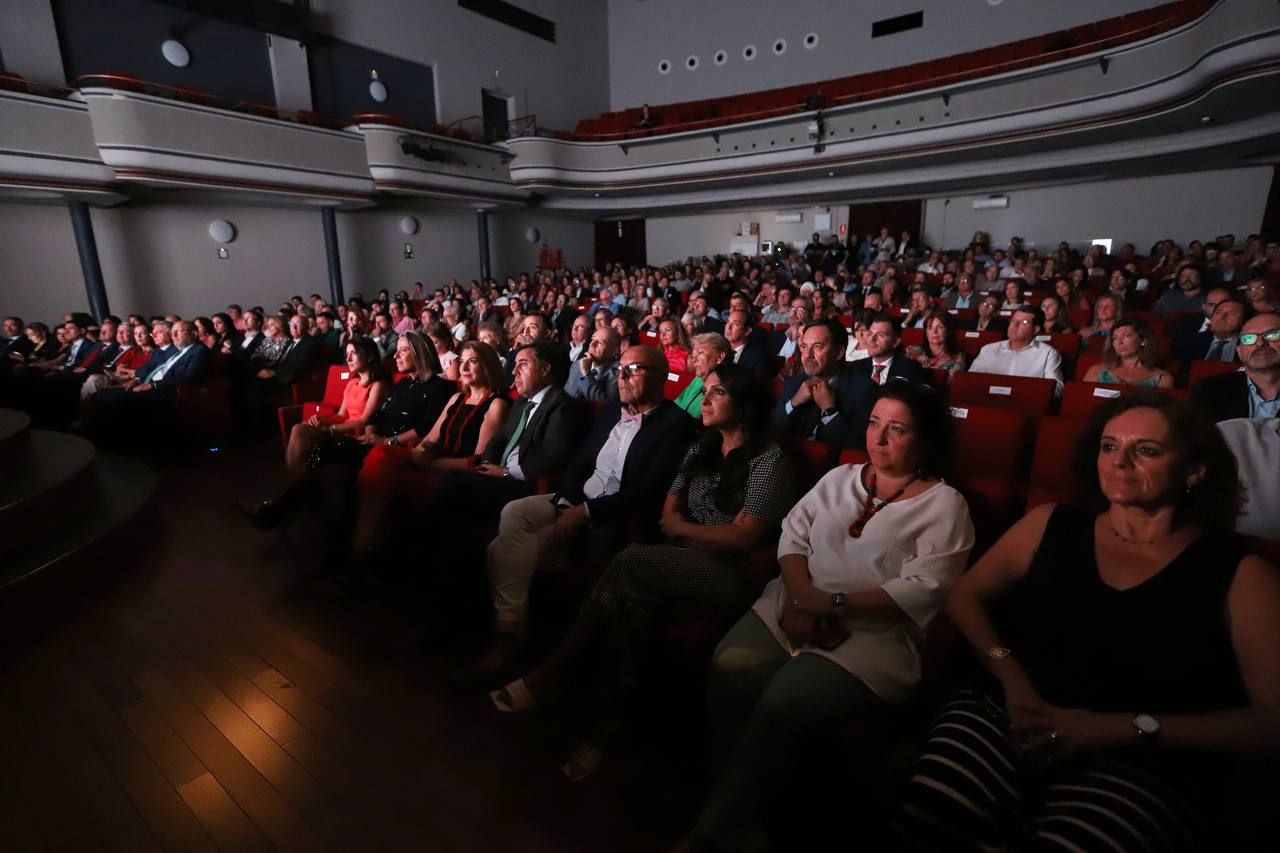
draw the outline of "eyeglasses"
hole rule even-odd
[[[1280,341],[1280,328],[1275,328],[1259,333],[1243,333],[1238,338],[1238,344],[1246,346],[1251,346],[1257,344],[1260,339],[1264,339],[1268,342],[1272,343]]]
[[[621,375],[633,378],[647,370],[655,369],[654,367],[637,363],[620,365],[619,371]]]

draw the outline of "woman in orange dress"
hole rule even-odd
[[[344,388],[342,405],[334,415],[314,415],[293,427],[285,453],[286,485],[284,492],[277,498],[250,505],[241,504],[241,508],[256,526],[268,529],[281,523],[296,506],[312,466],[308,462],[309,457],[323,455],[326,446],[335,445],[339,439],[358,437],[387,394],[390,386],[390,379],[383,367],[376,343],[368,337],[359,337],[347,343],[345,350],[346,363],[352,377]]]

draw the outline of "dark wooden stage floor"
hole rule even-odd
[[[310,556],[305,531],[284,536],[251,530],[232,504],[238,494],[267,492],[279,473],[279,446],[265,441],[255,447],[156,461],[161,486],[145,516],[62,583],[76,592],[42,592],[7,604],[0,659],[0,850],[229,851],[270,850],[646,851],[666,849],[691,823],[701,795],[702,773],[674,739],[655,731],[622,746],[592,779],[574,786],[558,772],[572,738],[546,720],[513,720],[495,713],[484,696],[460,695],[445,684],[445,675],[466,658],[468,647],[424,641],[425,608],[418,592],[385,588],[352,600],[339,586],[303,576]],[[420,546],[408,563],[429,559]],[[695,696],[685,717],[696,720]]]

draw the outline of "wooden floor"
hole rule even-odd
[[[653,731],[612,753],[596,777],[574,786],[557,769],[572,744],[572,734],[547,719],[513,720],[494,712],[486,697],[457,694],[443,677],[466,658],[467,647],[423,640],[427,607],[418,595],[387,588],[353,599],[337,586],[303,576],[314,549],[297,529],[286,535],[253,531],[235,512],[236,495],[267,491],[279,475],[279,445],[258,446],[159,461],[160,488],[144,519],[101,550],[84,578],[70,580],[78,594],[36,597],[0,630],[0,849],[5,851],[502,850],[516,851],[663,850],[691,825],[701,794],[703,776],[675,739]]]

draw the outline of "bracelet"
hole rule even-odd
[[[331,425],[328,427],[328,431],[331,437],[336,435],[336,425]]]

